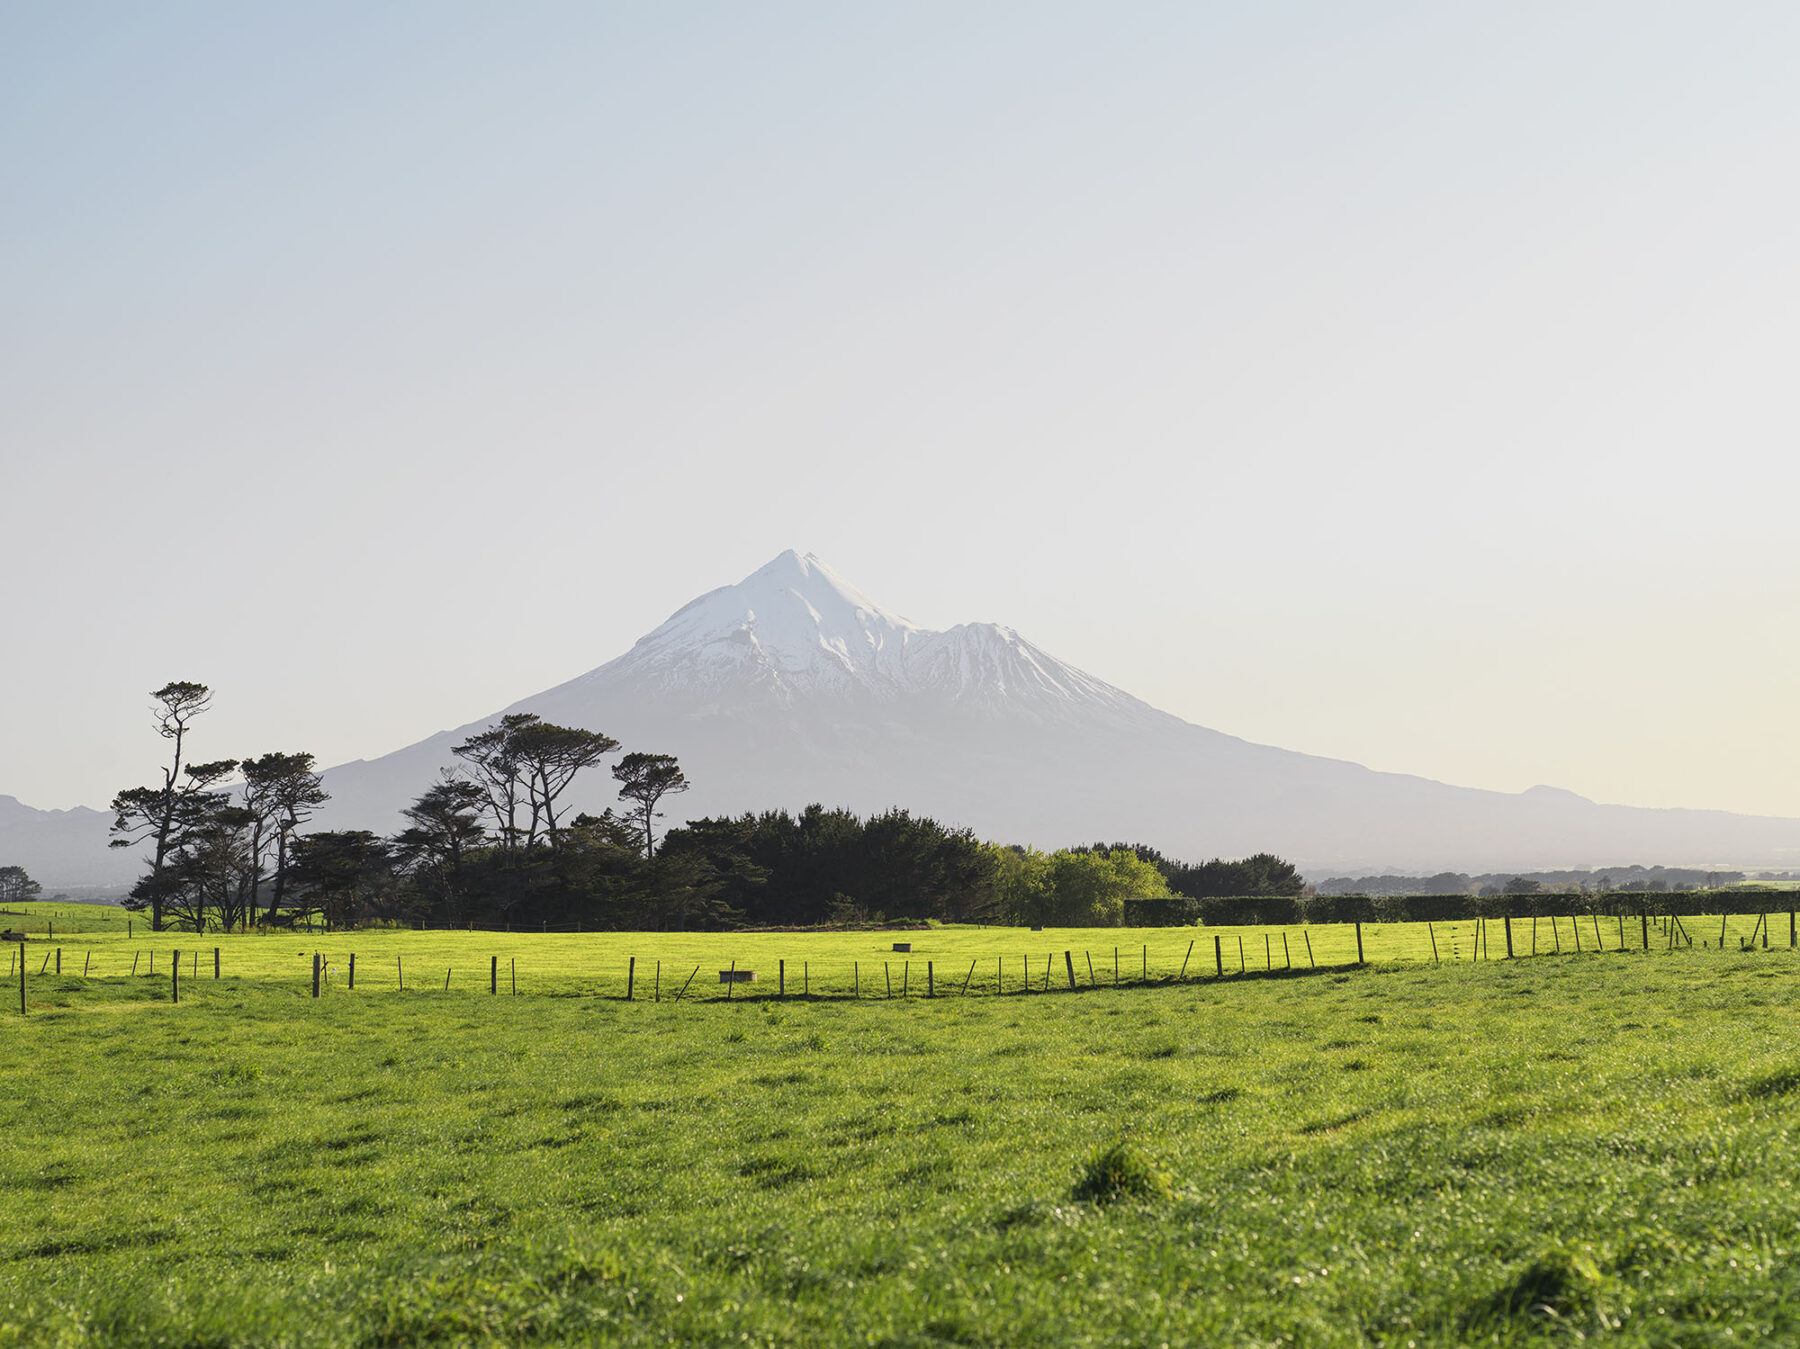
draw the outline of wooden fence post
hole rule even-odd
[[[1065,959],[1069,988],[1072,990],[1076,987],[1075,976],[1072,963],[1072,955],[1070,951],[1065,949]]]
[[[452,968],[447,968],[444,990],[447,994],[450,985],[452,972]],[[472,932],[472,924],[470,929]]]
[[[497,955],[491,955],[490,960],[490,995],[497,995]]]
[[[220,979],[221,969],[221,948],[215,947],[213,952],[214,976],[215,980]],[[352,987],[353,985],[353,965],[352,967]]]
[[[1115,945],[1114,956],[1114,980],[1115,988],[1119,987],[1119,948]]]
[[[1084,956],[1089,967],[1090,973],[1090,987],[1096,986],[1096,979],[1090,951],[1084,951]]]
[[[785,997],[785,960],[778,960],[778,997]]]
[[[860,983],[859,962],[853,962],[853,999],[860,1000]]]
[[[735,957],[730,964],[730,977],[727,982],[727,1000],[731,1000],[733,993],[735,982]]]
[[[320,953],[314,952],[312,966],[312,977],[311,996],[316,999],[321,996],[321,985],[322,963]]]
[[[1222,978],[1223,973],[1222,958],[1222,944],[1221,937],[1215,933],[1215,958],[1216,976]]]
[[[961,989],[959,996],[966,996],[969,988],[976,965],[976,961],[972,959],[970,970]]]
[[[656,962],[653,989],[653,1002],[660,1003],[660,958]],[[516,978],[514,992],[516,993]]]
[[[356,957],[354,952],[350,952],[348,960],[348,988],[353,991],[355,980],[355,969]]]
[[[1506,949],[1506,958],[1510,960],[1514,958],[1514,952],[1511,927],[1511,917],[1509,913],[1503,917]]]
[[[682,998],[696,976],[700,967],[698,964],[694,971],[675,996],[673,1000],[678,1003]]]
[[[402,957],[397,955],[396,960],[398,988],[403,991],[404,985],[403,966]]]
[[[626,996],[627,1001],[634,1001],[635,965],[635,955],[628,958],[628,972]]]
[[[1284,950],[1284,964],[1286,968],[1291,970],[1292,966],[1291,954],[1288,935],[1284,930],[1283,934]]]
[[[173,951],[171,965],[171,993],[172,1003],[179,1004],[179,951]]]
[[[1649,948],[1649,931],[1647,913],[1640,913],[1641,926],[1642,948],[1647,952]]]
[[[1142,956],[1141,981],[1147,983],[1148,979],[1147,956],[1147,943],[1142,946]]]
[[[1195,943],[1195,939],[1191,939],[1183,960],[1180,972],[1178,975],[1178,983],[1184,976],[1192,950]]]
[[[60,977],[62,973],[62,948],[58,947],[55,952],[55,974]]]
[[[84,954],[84,960],[83,977],[87,978],[89,967],[91,963],[91,950]]]

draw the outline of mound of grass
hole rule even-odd
[[[1074,1199],[1100,1204],[1126,1199],[1145,1201],[1169,1198],[1173,1193],[1172,1181],[1132,1139],[1124,1137],[1095,1151],[1080,1169],[1072,1192]]]

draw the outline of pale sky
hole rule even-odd
[[[1194,722],[1268,743],[1479,787],[1563,786],[1602,800],[1800,815],[1799,247],[1800,9],[1788,4],[487,4],[12,4],[0,14],[0,791],[40,807],[96,805],[157,771],[146,691],[180,677],[218,690],[195,747],[208,758],[309,749],[327,764],[384,753],[602,664],[699,592],[735,581],[788,546],[817,553],[883,604],[929,626],[999,620],[1060,657]]]

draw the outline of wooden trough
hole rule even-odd
[[[891,945],[894,953],[911,953],[912,949],[912,942],[895,942]]]
[[[719,984],[747,983],[756,981],[756,975],[754,971],[746,969],[732,969],[719,972]]]

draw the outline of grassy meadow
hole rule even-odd
[[[64,970],[100,980],[153,973],[166,978],[173,952],[183,952],[183,976],[212,978],[213,949],[220,949],[220,973],[310,990],[312,956],[321,953],[333,985],[347,985],[354,954],[358,991],[444,991],[486,993],[497,958],[503,992],[623,997],[629,980],[637,997],[727,998],[718,972],[734,967],[756,973],[756,983],[730,989],[731,998],[770,995],[780,989],[784,961],[787,992],[833,997],[917,996],[933,981],[939,993],[994,994],[1067,989],[1071,962],[1078,986],[1165,982],[1202,977],[1347,966],[1358,962],[1357,930],[1348,923],[1259,927],[1050,929],[966,926],[855,932],[568,933],[371,929],[342,933],[279,931],[238,934],[149,933],[146,920],[106,906],[40,902],[0,913],[0,927],[31,934],[28,976],[53,973],[59,948]],[[1375,963],[1459,963],[1505,957],[1504,925],[1490,919],[1478,947],[1476,921],[1362,924],[1362,958]],[[1518,955],[1642,950],[1646,931],[1637,919],[1513,919],[1513,944]],[[1759,930],[1756,915],[1683,919],[1694,943],[1735,949]],[[1787,914],[1772,914],[1766,928],[1773,947],[1789,944]],[[1647,932],[1652,949],[1668,949],[1668,929],[1652,918]],[[895,942],[910,943],[910,954],[895,953]]]
[[[118,972],[131,951],[190,949],[194,937],[84,933],[100,972],[38,975],[46,942],[29,942],[31,1015],[6,1014],[0,1077],[0,1344],[333,1345],[592,1343],[965,1345],[1614,1343],[1720,1345],[1800,1339],[1800,963],[1779,923],[1772,949],[1739,950],[1734,926],[1726,948],[1574,955],[1565,919],[1561,958],[1481,961],[1419,958],[1406,932],[1364,927],[1370,967],[1284,970],[1252,976],[1109,987],[1113,941],[1171,973],[1189,939],[1210,975],[1211,931],[1042,933],[946,929],[915,933],[553,936],[400,932],[224,938],[172,1006],[163,954],[155,977]],[[1024,954],[1075,951],[1085,991],[1057,996],[770,999],[773,958],[826,972],[910,936],[921,959],[988,962]],[[668,966],[722,968],[734,958],[759,970],[754,997],[669,1000]],[[340,958],[359,952],[358,988],[309,997],[310,950]],[[664,1001],[623,1002],[623,957],[665,961]],[[394,953],[437,976],[397,997],[376,973]],[[486,995],[489,954],[520,961],[520,997]],[[1089,990],[1082,952],[1107,965]]]

